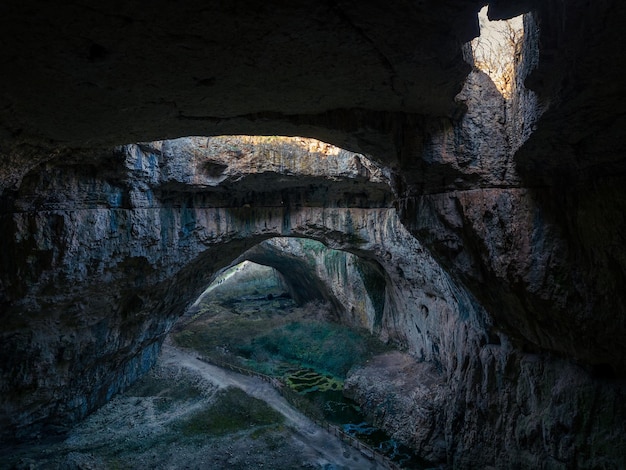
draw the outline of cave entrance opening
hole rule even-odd
[[[479,21],[480,35],[470,42],[474,67],[488,74],[502,95],[508,99],[512,97],[515,85],[515,73],[516,65],[519,61],[522,53],[522,45],[524,33],[523,14],[507,20],[492,21],[487,17],[488,5],[480,10],[478,17]]]
[[[174,344],[193,350],[205,361],[222,369],[262,379],[272,384],[294,409],[320,423],[331,426],[347,440],[380,450],[381,455],[398,463],[418,464],[420,460],[412,451],[372,424],[345,390],[351,370],[364,366],[369,359],[392,352],[393,348],[378,339],[375,325],[381,326],[376,309],[383,309],[387,282],[381,267],[375,262],[345,251],[332,249],[317,240],[293,237],[277,237],[262,242],[245,252],[226,267],[214,275],[211,283],[174,328],[171,337]]]
[[[216,303],[231,307],[239,313],[246,308],[246,303],[253,305],[252,309],[256,311],[260,310],[260,306],[254,306],[255,303],[264,302],[270,302],[269,307],[283,309],[297,306],[289,292],[289,285],[281,273],[272,267],[246,260],[221,272],[197,300],[192,307],[197,314],[210,309],[212,305]]]
[[[388,293],[388,276],[376,257],[381,253],[365,253],[367,242],[359,233],[363,220],[353,219],[352,208],[361,219],[365,211],[390,208],[392,197],[388,170],[365,156],[310,138],[273,136],[225,136],[189,137],[159,142],[140,148],[138,154],[154,154],[163,167],[159,172],[160,177],[167,176],[171,193],[181,190],[180,183],[189,181],[201,196],[185,203],[186,230],[178,232],[187,235],[194,227],[211,239],[228,237],[235,232],[251,239],[264,240],[243,253],[237,253],[239,240],[232,245],[233,251],[226,250],[216,253],[208,249],[205,256],[198,257],[198,266],[210,266],[206,271],[220,270],[210,276],[209,286],[177,323],[173,330],[180,340],[200,348],[205,356],[236,347],[223,339],[230,338],[238,344],[263,332],[264,328],[302,320],[307,328],[317,320],[320,331],[344,327],[357,329],[374,339],[382,328]],[[190,329],[190,322],[197,326],[201,323],[211,324],[206,333],[196,335]],[[208,206],[211,213],[198,224],[193,211]],[[204,274],[191,281],[196,284],[190,291],[198,293]],[[324,243],[359,252],[359,256],[345,251],[328,248]],[[283,233],[282,237],[266,239],[268,232]],[[360,357],[363,351],[356,353],[345,351],[348,356]],[[303,217],[312,229],[300,225]],[[142,161],[133,168],[150,166]]]
[[[318,240],[295,237],[277,237],[266,240],[247,250],[227,266],[213,275],[210,284],[175,325],[171,333],[178,344],[196,349],[201,355],[257,366],[246,362],[257,356],[263,361],[269,360],[274,353],[281,357],[308,366],[317,367],[330,374],[342,376],[371,349],[379,346],[377,336],[382,326],[387,294],[387,278],[383,269],[377,262],[342,250],[331,249]],[[277,339],[282,335],[297,337],[300,333],[312,342],[303,349],[289,339]],[[267,334],[286,344],[267,344]],[[337,348],[333,343],[334,339],[342,342],[343,348]]]

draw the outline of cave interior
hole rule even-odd
[[[418,363],[433,366],[406,410],[410,422],[382,422],[428,460],[447,468],[624,468],[626,464],[626,248],[626,153],[622,142],[626,125],[626,64],[621,31],[626,20],[626,5],[616,0],[371,1],[211,2],[115,2],[103,4],[25,0],[0,5],[0,209],[0,434],[7,447],[64,432],[132,384],[153,366],[168,331],[224,269],[246,260],[273,267],[289,279],[289,294],[300,302],[321,299],[333,304],[339,322],[357,325],[405,350]],[[470,41],[480,35],[478,13],[485,4],[494,23],[523,15],[523,37],[518,41],[507,95],[472,60]],[[342,253],[341,264],[314,246],[318,244]]]

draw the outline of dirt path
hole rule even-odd
[[[161,353],[161,361],[169,366],[186,368],[199,374],[205,379],[220,387],[226,387],[231,386],[239,388],[251,396],[264,401],[286,418],[288,426],[295,430],[302,443],[318,452],[322,458],[320,462],[323,466],[324,461],[333,464],[331,468],[366,469],[376,470],[387,468],[383,464],[371,461],[364,456],[357,450],[344,443],[335,436],[318,426],[289,404],[271,385],[257,378],[243,375],[211,365],[197,359],[193,353],[182,350],[170,344],[164,344]]]

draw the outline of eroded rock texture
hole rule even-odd
[[[492,18],[529,11],[514,98],[505,102],[488,78],[465,62],[463,44],[477,33],[476,13],[482,2],[453,0],[444,2],[291,2],[287,4],[207,3],[90,6],[83,3],[4,2],[0,8],[3,32],[0,113],[1,268],[0,419],[3,439],[24,439],[69,426],[151,367],[167,329],[219,271],[260,242],[276,236],[302,236],[351,253],[329,262],[316,258],[302,268],[340,308],[342,321],[361,323],[380,336],[404,347],[408,355],[353,371],[349,391],[378,422],[434,462],[457,468],[619,468],[625,466],[626,281],[624,152],[621,143],[626,76],[620,38],[626,7],[617,1],[489,2]],[[324,144],[293,145],[275,138],[152,140],[224,133],[313,136],[360,153],[333,150]],[[293,246],[278,257],[267,250],[249,254],[276,263],[306,259],[307,249]],[[357,300],[365,290],[370,301],[359,307]],[[360,282],[352,280],[361,262]]]
[[[196,138],[179,141],[158,143],[150,147],[131,145],[101,158],[119,163],[117,172],[81,163],[61,168],[48,164],[22,183],[21,190],[5,201],[11,209],[3,214],[3,238],[9,241],[2,256],[3,274],[2,281],[4,366],[3,414],[17,433],[43,418],[58,425],[69,423],[115,393],[151,365],[163,334],[191,301],[200,294],[216,271],[231,262],[249,246],[276,235],[298,235],[316,238],[336,246],[352,246],[368,238],[359,234],[386,221],[393,208],[369,209],[362,193],[372,177],[372,196],[381,193],[380,175],[364,173],[359,155],[345,153],[337,155],[308,155],[320,161],[326,175],[303,164],[307,160],[306,151],[287,159],[301,174],[301,180],[281,176],[285,181],[272,187],[262,186],[254,193],[206,189],[213,178],[194,173],[198,157],[204,152],[203,164],[216,163],[210,159],[212,147],[198,149]],[[313,197],[319,192],[333,208],[313,205],[304,207],[298,198]],[[342,200],[361,202],[365,207],[337,207],[332,195],[334,190]],[[180,158],[169,160],[172,147],[180,151]],[[272,149],[278,153],[285,149],[280,143]],[[372,199],[373,207],[381,206],[381,199]],[[325,165],[336,159],[334,170]],[[280,202],[287,196],[293,197],[293,202]],[[266,205],[253,206],[244,199]],[[305,177],[307,171],[319,176]]]

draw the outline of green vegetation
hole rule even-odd
[[[293,390],[298,393],[303,393],[333,391],[341,391],[343,387],[343,382],[332,376],[328,375],[323,375],[311,369],[298,369],[292,373],[288,374],[285,379],[287,385]]]
[[[248,345],[240,347],[238,351],[249,357],[263,357],[270,356],[277,360],[293,363],[325,373],[340,377],[344,377],[352,366],[368,356],[369,343],[368,338],[346,327],[336,324],[305,320],[292,322],[274,329],[265,334],[258,336]]]
[[[372,336],[369,332],[326,321],[325,306],[312,304],[301,307],[292,306],[279,308],[263,296],[232,298],[225,296],[205,300],[201,306],[202,313],[172,335],[178,345],[193,349],[207,358],[235,365],[279,378],[287,388],[295,393],[289,394],[290,403],[309,416],[341,425],[347,422],[359,423],[364,419],[354,403],[343,397],[343,382],[350,369],[377,354],[387,351],[388,347]],[[241,396],[221,397],[216,404],[197,413],[183,422],[177,429],[185,436],[204,435],[221,435],[238,432],[253,427],[252,438],[270,433],[280,421],[274,419],[273,413],[253,402],[248,409],[240,402]],[[320,242],[306,242],[311,252],[322,247],[327,268],[339,271],[346,268],[345,253],[326,249]],[[361,273],[371,285],[379,289],[384,280],[375,266],[362,266]]]
[[[282,424],[284,420],[283,416],[261,400],[251,397],[241,390],[234,388],[228,388],[219,392],[214,402],[208,407],[177,424],[181,433],[187,437],[201,435],[220,436],[259,427],[276,426]],[[255,436],[259,435],[258,430]]]
[[[320,307],[313,305],[296,308],[276,309],[270,301],[257,301],[239,302],[243,305],[231,306],[223,303],[204,304],[201,315],[173,335],[175,343],[180,346],[192,349],[205,356],[223,360],[267,374],[283,378],[295,369],[311,369],[322,375],[329,375],[340,381],[345,377],[350,368],[387,349],[382,343],[365,331],[356,330],[339,324],[318,320]]]
[[[175,343],[180,346],[192,349],[206,356],[211,356],[239,348],[243,345],[250,343],[256,337],[268,332],[285,322],[283,316],[264,309],[247,314],[236,314],[219,304],[204,304],[204,314],[180,331],[174,334]]]

